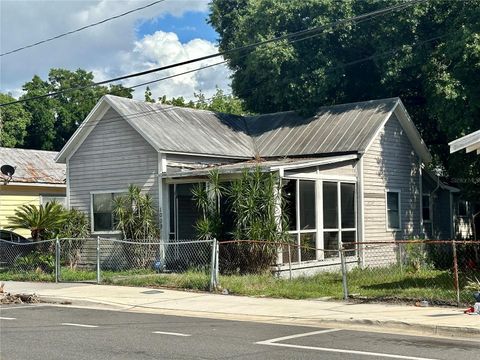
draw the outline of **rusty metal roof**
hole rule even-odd
[[[66,174],[66,165],[57,163],[53,160],[58,153],[50,151],[10,148],[0,147],[0,166],[7,164],[15,167],[15,172],[10,182],[42,184],[65,184]],[[4,180],[8,178],[0,173],[0,179]]]

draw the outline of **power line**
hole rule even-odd
[[[110,21],[130,14],[150,7],[167,0],[158,0],[144,6],[136,8],[112,17],[107,18],[97,22],[81,27],[77,29],[73,30],[54,36],[37,42],[17,48],[13,50],[0,54],[0,57],[14,53],[18,52],[25,49],[37,46],[41,44],[55,40],[87,29]]]
[[[1,104],[0,107],[4,106],[57,95],[70,91],[81,90],[91,87],[127,79],[173,68],[233,53],[237,51],[250,50],[263,45],[282,40],[295,38],[300,36],[307,35],[313,36],[312,34],[318,33],[322,30],[329,28],[335,28],[341,25],[353,22],[358,22],[363,21],[395,11],[399,11],[411,6],[416,3],[425,1],[427,0],[411,0],[411,1],[360,15],[353,17],[335,21],[331,23],[304,30],[286,34],[280,36],[224,51],[172,64],[122,76],[94,83],[84,86],[71,88],[23,99]],[[302,39],[296,39],[299,41]]]
[[[410,46],[411,48],[423,45],[428,43],[445,37],[452,33],[448,33],[430,38],[411,44],[404,44],[396,48],[344,63],[326,69],[324,73],[330,73],[339,69],[369,61],[399,52],[406,46]],[[168,113],[169,112],[179,108],[192,109],[200,110],[196,108],[187,106],[183,107],[174,105],[157,103],[159,107],[155,109],[146,110],[133,113],[126,115],[117,115],[105,117],[102,120],[103,123],[113,123],[120,119],[134,119],[139,118],[145,115],[152,114]],[[207,98],[193,101],[193,100],[186,103],[187,105],[192,104],[192,105],[214,99],[214,96]],[[182,73],[175,74],[167,78],[178,76],[197,70],[200,70],[216,65],[211,63],[211,65]],[[265,79],[259,81],[252,87],[245,89],[245,91],[251,91],[257,89],[257,86],[266,81]],[[82,123],[79,127],[93,127],[97,124],[89,124],[87,125]],[[148,82],[149,84],[155,82],[164,80],[166,78],[161,78]],[[140,83],[129,88],[143,86],[147,84],[147,83]],[[225,96],[235,95],[232,92],[222,94]]]

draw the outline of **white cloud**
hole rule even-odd
[[[142,70],[212,53],[217,51],[215,44],[198,38],[182,45],[175,33],[158,32],[137,40],[135,30],[140,23],[168,15],[180,16],[187,11],[208,11],[208,0],[194,0],[188,1],[168,0],[149,8],[63,38],[0,58],[0,92],[10,91],[18,96],[22,84],[30,80],[36,73],[45,79],[50,68],[58,67],[73,70],[81,68],[94,72],[96,81]],[[103,19],[152,2],[153,0],[138,0],[118,1],[114,0],[70,1],[0,1],[0,49],[2,53]],[[212,93],[216,85],[224,89],[228,88],[229,72],[225,65],[165,81],[151,86],[154,95],[187,96],[202,88],[208,95]],[[198,63],[164,72],[130,80],[125,84],[130,85],[187,70],[221,60],[215,59],[208,62]],[[136,89],[135,98],[143,98],[144,89]]]

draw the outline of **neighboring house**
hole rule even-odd
[[[290,234],[295,243],[322,249],[338,249],[339,244],[360,241],[387,241],[423,237],[425,232],[444,238],[451,238],[453,230],[451,195],[458,190],[443,185],[438,190],[436,176],[425,174],[424,166],[431,161],[431,156],[401,101],[396,98],[322,107],[315,116],[307,118],[292,112],[285,112],[254,116],[238,116],[144,102],[108,95],[102,98],[57,156],[56,161],[67,164],[67,193],[69,205],[89,213],[92,221],[92,234],[104,236],[121,236],[114,228],[112,201],[116,195],[126,191],[128,184],[134,183],[151,194],[158,209],[163,239],[190,239],[195,237],[194,224],[198,216],[191,192],[193,184],[206,181],[209,170],[218,169],[223,179],[228,180],[239,176],[243,169],[258,166],[264,171],[277,173],[283,182],[283,190],[289,199],[287,213],[290,219]],[[335,252],[299,251],[292,256],[301,269],[337,261]],[[369,258],[359,249],[352,258],[368,264]],[[428,215],[422,203],[430,199]],[[391,250],[385,259],[396,255]],[[432,223],[426,231],[426,219]]]
[[[459,203],[458,210],[459,215],[457,219],[457,231],[466,236],[472,236],[472,225],[476,223],[477,233],[477,240],[480,227],[480,211],[479,213],[480,206],[477,201],[477,210],[474,210],[474,204],[463,200]],[[480,130],[478,130],[453,141],[449,143],[450,149],[450,154],[464,149],[467,153],[475,153],[480,156]]]
[[[0,229],[4,229],[9,228],[9,223],[6,217],[14,215],[14,211],[22,205],[27,204],[39,205],[54,200],[66,205],[65,165],[54,162],[54,159],[58,152],[10,148],[0,147],[0,166],[7,165],[12,165],[15,169],[15,173],[11,179],[0,173]],[[31,237],[29,229],[17,229],[16,232],[26,237]]]

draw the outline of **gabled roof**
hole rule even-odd
[[[287,112],[245,117],[193,109],[144,102],[110,95],[105,95],[57,156],[57,161],[64,162],[75,151],[91,130],[95,121],[104,113],[106,106],[112,108],[135,129],[159,152],[174,153],[245,159],[296,156],[302,156],[355,153],[363,154],[394,111],[417,153],[426,164],[430,161],[430,154],[399,98],[395,98],[321,107],[314,117],[303,117],[294,112]]]
[[[476,151],[480,156],[480,130],[479,130],[472,133],[462,137],[449,143],[450,149],[450,154],[460,150],[466,149],[466,153]]]
[[[65,185],[66,173],[66,168],[64,164],[55,163],[55,158],[58,153],[50,151],[10,148],[0,147],[0,165],[10,165],[15,168],[15,172],[9,184],[19,183],[24,184],[53,185]],[[0,180],[8,180],[6,176],[0,173]]]

